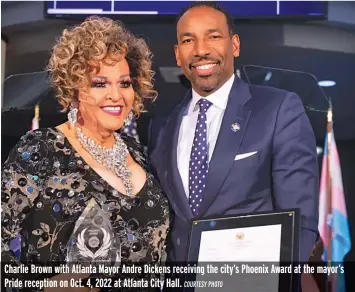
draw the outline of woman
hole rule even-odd
[[[89,202],[95,202],[105,215],[117,243],[120,260],[131,263],[142,262],[155,263],[160,261],[164,252],[165,242],[169,224],[169,214],[168,203],[157,182],[149,172],[145,155],[133,138],[115,133],[124,125],[143,110],[143,99],[155,97],[156,93],[152,88],[151,54],[145,42],[137,38],[125,29],[121,23],[106,18],[90,17],[78,26],[65,31],[54,48],[48,66],[51,82],[57,93],[57,98],[64,110],[70,109],[68,115],[68,122],[52,128],[41,129],[26,133],[11,152],[2,170],[2,245],[2,261],[18,262],[10,252],[10,241],[19,233],[22,239],[21,262],[41,263],[62,262],[73,256],[68,253],[69,239],[76,238],[73,234],[78,219],[83,213]],[[97,246],[101,243],[99,235],[85,242],[87,249],[90,244]],[[78,291],[89,290],[81,287]]]

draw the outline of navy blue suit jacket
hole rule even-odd
[[[316,141],[310,123],[300,99],[296,94],[269,87],[249,85],[236,77],[231,90],[214,151],[209,166],[208,180],[200,209],[201,217],[210,216],[232,215],[244,213],[299,208],[301,212],[300,253],[300,260],[304,262],[308,260],[317,238],[319,180],[316,149]],[[170,201],[174,214],[168,244],[168,259],[175,261],[187,261],[190,224],[193,217],[177,166],[177,146],[180,124],[185,110],[191,98],[191,89],[184,100],[176,108],[167,120],[158,117],[151,122],[149,149],[152,165],[163,188]],[[237,154],[255,152],[257,153],[241,160],[234,160]],[[235,132],[230,129],[233,123],[240,124],[240,130]]]

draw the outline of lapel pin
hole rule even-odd
[[[231,130],[234,132],[236,132],[240,130],[240,125],[237,123],[235,123],[231,125]]]

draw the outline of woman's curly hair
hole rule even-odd
[[[65,29],[62,35],[52,50],[52,54],[47,67],[52,85],[55,89],[58,102],[63,106],[63,111],[67,110],[71,103],[77,100],[77,90],[88,88],[91,84],[90,75],[95,74],[100,70],[99,62],[102,61],[108,64],[112,64],[125,57],[128,63],[133,81],[133,88],[135,92],[135,97],[133,105],[134,114],[139,115],[143,108],[143,98],[155,98],[158,94],[153,88],[153,77],[154,73],[151,69],[152,61],[152,54],[146,43],[143,39],[135,37],[132,33],[127,30],[121,22],[103,17],[91,16],[79,25],[70,29]]]

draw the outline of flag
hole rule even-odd
[[[333,130],[332,123],[332,114],[331,109],[328,112],[328,125],[327,134],[325,140],[324,154],[323,158],[322,167],[320,187],[319,210],[319,225],[318,227],[321,239],[323,243],[324,249],[322,257],[323,261],[335,266],[343,263],[345,255],[351,250],[351,241],[346,206],[342,180],[341,168]],[[344,273],[339,272],[332,275],[331,282],[332,292],[346,292]]]
[[[32,120],[31,130],[35,130],[39,129],[39,106],[38,103],[35,107],[35,111],[34,118]]]

